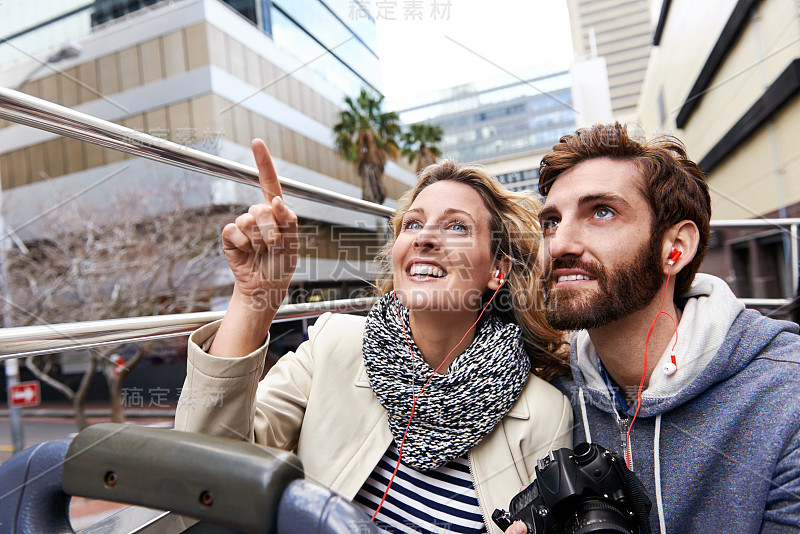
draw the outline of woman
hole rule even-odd
[[[252,145],[266,202],[252,208],[223,230],[223,246],[236,280],[230,306],[223,321],[200,328],[190,338],[188,371],[176,417],[176,428],[243,439],[296,452],[303,462],[306,476],[353,500],[391,531],[500,532],[489,519],[494,508],[506,508],[511,498],[533,479],[535,462],[550,450],[571,445],[571,409],[566,399],[541,378],[566,371],[562,339],[542,318],[536,261],[538,244],[537,204],[529,198],[509,192],[479,168],[459,166],[449,161],[425,168],[414,188],[401,199],[393,222],[394,240],[383,252],[378,286],[383,296],[365,317],[324,314],[309,331],[309,340],[281,359],[262,380],[270,325],[286,293],[296,261],[297,217],[283,203],[277,177],[264,143],[257,139]],[[210,390],[222,396],[221,407],[200,401]]]

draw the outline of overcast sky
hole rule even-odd
[[[511,78],[504,70],[517,74],[534,69],[548,70],[551,66],[568,64],[573,56],[566,0],[498,0],[490,4],[485,0],[417,0],[416,5],[422,5],[422,20],[406,19],[406,7],[414,3],[407,0],[388,0],[369,4],[374,11],[379,4],[384,7],[383,17],[377,17],[378,51],[382,65],[383,91],[387,98],[388,109],[402,109],[418,97],[445,88],[481,80],[502,82]]]

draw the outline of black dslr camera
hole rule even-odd
[[[596,444],[581,443],[572,450],[565,448],[550,452],[548,456],[538,461],[536,469],[536,480],[511,500],[508,513],[497,508],[492,515],[492,520],[504,531],[516,520],[524,521],[530,534],[609,534],[613,533],[650,534],[649,516],[651,503],[641,483],[617,455]]]

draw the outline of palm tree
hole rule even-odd
[[[348,108],[340,112],[340,122],[334,126],[336,151],[346,160],[356,164],[358,173],[362,180],[363,199],[369,201],[382,204],[385,198],[385,189],[383,183],[383,175],[387,158],[396,158],[399,152],[397,138],[401,132],[397,113],[380,111],[384,96],[374,97],[363,88],[356,100],[346,96],[345,101]]]
[[[443,134],[443,129],[439,126],[422,123],[418,123],[410,126],[408,131],[403,134],[401,138],[403,145],[402,155],[408,158],[409,163],[413,163],[416,158],[417,164],[416,170],[418,174],[423,169],[431,164],[436,163],[438,157],[442,155],[441,150],[435,144],[441,142]]]

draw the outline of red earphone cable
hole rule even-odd
[[[674,317],[667,312],[663,311],[668,285],[671,273],[671,264],[668,264],[668,275],[664,287],[660,309],[654,318],[652,322],[645,341],[644,356],[643,372],[637,392],[637,406],[633,417],[628,427],[626,435],[626,453],[625,455],[626,465],[630,470],[630,433],[641,406],[641,395],[647,372],[647,346],[654,329],[658,317],[663,314],[668,316],[672,320],[675,331],[675,341],[672,347],[673,353],[678,341],[678,334],[677,323]]]
[[[434,371],[425,383],[418,394],[414,393],[415,381],[415,362],[413,350],[410,344],[405,326],[397,306],[396,293],[393,294],[394,306],[403,329],[404,336],[411,355],[412,365],[412,405],[408,423],[398,449],[398,458],[396,466],[389,481],[379,504],[371,519],[373,521],[384,503],[399,467],[402,456],[403,446],[412,421],[417,401],[428,384],[456,349],[463,341],[469,333],[477,324],[484,313],[493,300],[500,288],[498,288],[484,307],[476,320],[469,328],[458,342]]]

